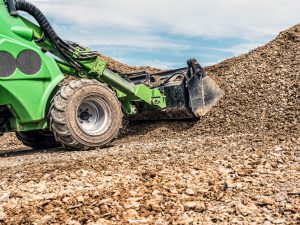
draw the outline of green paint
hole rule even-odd
[[[37,53],[40,57],[42,62],[42,66],[40,70],[37,74],[29,76],[24,74],[17,68],[12,75],[8,77],[0,77],[0,106],[8,106],[14,117],[10,119],[10,123],[5,125],[7,130],[33,130],[45,128],[47,127],[47,121],[46,117],[48,112],[49,102],[58,85],[64,78],[54,59],[44,54],[36,44],[32,40],[32,29],[28,28],[21,18],[17,17],[11,17],[8,12],[5,5],[1,4],[0,7],[0,19],[1,23],[0,30],[0,51],[8,52],[15,58],[17,58],[18,54],[23,51],[29,49]]]

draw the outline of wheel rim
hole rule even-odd
[[[98,99],[85,99],[79,106],[77,110],[77,114],[76,116],[78,125],[83,131],[89,135],[91,135],[95,136],[100,135],[106,132],[108,129],[111,123],[111,119],[110,118],[111,112],[107,102],[100,98]]]

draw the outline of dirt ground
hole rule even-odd
[[[128,131],[109,148],[83,152],[68,152],[58,149],[40,151],[28,150],[11,135],[6,135],[2,138],[0,162],[0,224],[7,224],[188,224],[300,224],[300,56],[300,24],[280,33],[277,38],[264,46],[242,55],[205,69],[219,83],[225,94],[219,104],[206,116],[197,121],[174,121],[138,123],[131,123]],[[127,72],[132,68],[110,60],[110,67]],[[134,68],[136,72],[142,68]],[[150,69],[144,66],[142,70]]]

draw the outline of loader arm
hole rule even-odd
[[[166,107],[166,103],[165,98],[161,92],[157,89],[151,89],[143,84],[136,85],[130,81],[123,78],[118,74],[113,72],[106,68],[106,62],[102,61],[99,57],[95,57],[90,59],[86,59],[82,60],[77,58],[77,52],[80,52],[82,47],[78,46],[74,50],[72,58],[80,67],[76,68],[66,61],[62,55],[57,49],[53,42],[48,38],[44,38],[44,41],[38,41],[36,45],[40,46],[43,51],[49,52],[57,57],[59,59],[56,59],[57,64],[63,73],[72,76],[82,78],[91,78],[96,79],[111,86],[116,92],[118,97],[122,102],[124,112],[128,115],[134,114],[138,111],[135,106],[132,102],[144,102],[151,107],[158,109],[163,109]],[[27,26],[29,29],[33,30],[35,40],[42,40],[43,38],[43,33],[40,27],[23,17],[19,16]],[[91,52],[89,49],[83,49],[87,54]]]

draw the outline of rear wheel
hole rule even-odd
[[[37,131],[19,132],[16,132],[16,137],[25,145],[34,149],[41,149],[54,148],[59,146],[60,144],[57,142],[53,133],[49,131],[45,130],[41,130]]]
[[[56,139],[68,149],[86,149],[98,147],[102,147],[112,142],[117,136],[121,127],[122,121],[122,111],[118,100],[114,92],[106,85],[95,80],[85,79],[73,81],[62,87],[60,92],[57,93],[53,100],[51,109],[50,124],[51,128],[55,135]]]

